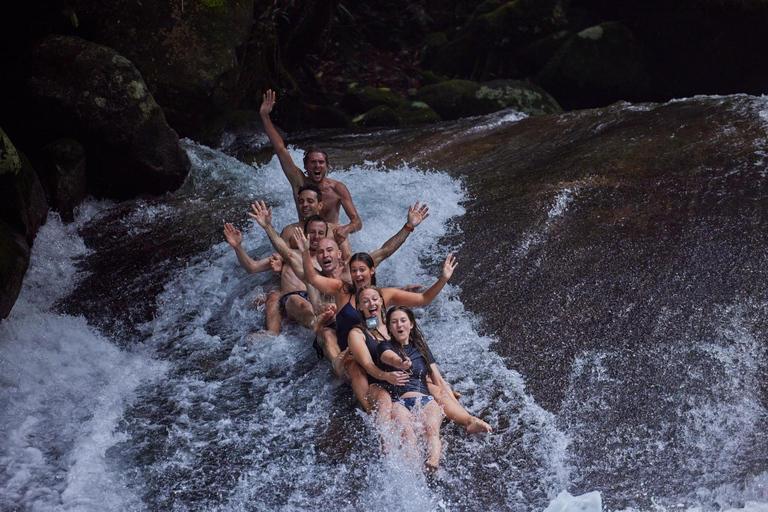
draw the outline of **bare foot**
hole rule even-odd
[[[488,432],[492,432],[492,427],[488,424],[482,420],[476,417],[472,417],[466,428],[468,434],[472,434]]]
[[[254,307],[258,309],[258,308],[266,303],[267,297],[264,295],[260,295],[256,297],[255,297],[253,301]]]
[[[433,476],[437,473],[438,467],[439,462],[427,461],[424,463],[423,470],[425,475],[428,476]]]
[[[350,381],[349,377],[346,373],[345,367],[346,359],[349,349],[347,348],[338,355],[331,363],[333,372],[336,376],[340,378],[346,382]]]
[[[452,390],[452,392],[454,396],[457,400],[461,398],[462,396],[462,394],[455,390]]]
[[[254,343],[268,337],[272,335],[273,334],[267,331],[256,331],[258,332],[251,333],[248,338],[248,339],[250,343]]]
[[[336,304],[328,305],[327,309],[315,317],[315,319],[312,325],[312,329],[317,335],[323,327],[335,316],[336,310]]]

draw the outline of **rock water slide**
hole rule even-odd
[[[400,285],[434,280],[445,252],[456,250],[461,264],[448,288],[418,316],[442,369],[468,409],[495,425],[492,436],[469,437],[453,424],[443,426],[444,456],[437,479],[428,481],[395,453],[382,455],[370,420],[357,409],[349,390],[331,377],[327,363],[315,360],[308,333],[290,325],[276,338],[253,337],[264,319],[251,300],[272,286],[268,276],[245,276],[219,232],[224,218],[244,230],[247,251],[258,257],[271,250],[259,229],[249,224],[243,211],[255,196],[275,206],[275,225],[293,221],[290,193],[275,159],[248,166],[218,151],[185,141],[193,170],[180,190],[163,198],[122,203],[89,202],[72,225],[64,226],[53,216],[41,230],[18,304],[0,327],[2,402],[0,497],[2,508],[160,510],[548,510],[758,509],[765,506],[765,296],[764,277],[766,101],[756,97],[736,96],[610,107],[531,119],[509,112],[433,126],[354,135],[313,135],[334,157],[335,177],[348,185],[366,225],[352,240],[356,250],[379,246],[381,233],[393,233],[416,198],[429,203],[431,216],[378,272],[382,283]]]

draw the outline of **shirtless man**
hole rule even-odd
[[[304,166],[306,170],[306,175],[295,165],[280,136],[273,125],[269,116],[275,104],[275,93],[270,89],[263,96],[263,102],[260,108],[260,115],[267,135],[280,162],[282,168],[292,187],[293,195],[299,211],[299,189],[305,184],[315,184],[320,190],[324,199],[324,203],[321,215],[327,222],[335,224],[339,223],[339,213],[342,206],[350,220],[349,224],[339,226],[336,230],[337,236],[344,238],[350,233],[358,231],[362,228],[362,222],[355,208],[349,191],[345,185],[337,181],[326,177],[328,169],[328,157],[325,152],[316,147],[307,148],[304,158]]]
[[[290,265],[283,265],[281,271],[281,280],[279,305],[281,316],[298,322],[309,330],[313,328],[315,313],[309,298],[306,285],[296,275]],[[262,272],[272,268],[269,259],[276,259],[275,255],[256,261],[251,258],[242,247],[242,235],[231,224],[227,223],[224,229],[225,237],[235,250],[239,262],[248,273]],[[325,238],[327,234],[327,223],[317,215],[308,219],[303,228],[310,245],[310,253],[314,254],[318,241]],[[268,319],[268,331],[275,333],[280,333],[279,324],[276,329],[272,321]],[[250,217],[257,218],[253,214],[249,213]],[[278,264],[273,260],[272,265]]]
[[[347,354],[346,350],[341,353],[334,327],[324,325],[335,313],[334,299],[323,296],[310,285],[305,284],[308,289],[318,317],[315,328],[317,334],[316,345],[331,364],[336,375],[344,379],[344,361]],[[309,251],[314,257],[314,266],[326,277],[338,278],[351,283],[351,278],[347,264],[352,255],[344,256],[336,242],[328,237],[316,242],[314,251]],[[273,245],[284,260],[284,268],[290,266],[297,277],[304,280],[303,257],[299,250],[291,249],[277,233],[271,224],[272,214],[263,201],[260,204],[257,200],[253,205],[254,214],[249,214],[266,232]],[[414,228],[429,216],[427,204],[421,205],[417,201],[415,205],[409,208],[406,222],[402,228],[379,248],[370,254],[376,265],[388,258],[402,245]]]
[[[296,227],[303,229],[305,221],[313,216],[321,215],[323,204],[323,195],[317,186],[313,184],[308,184],[299,188],[298,201],[300,221],[287,226],[280,232],[280,237],[294,249],[296,248],[296,244],[293,234]],[[343,229],[340,233],[338,224],[328,222],[328,229],[327,238],[335,238],[341,242],[341,249],[347,257],[351,256],[351,247]]]
[[[238,261],[248,274],[260,273],[272,270],[279,273],[281,270],[282,260],[278,254],[274,254],[256,261],[251,258],[246,252],[242,246],[242,234],[230,223],[225,223],[223,231],[225,238],[235,251]],[[279,334],[281,331],[281,318],[278,306],[279,296],[270,291],[265,302],[265,320],[267,331],[273,334]]]

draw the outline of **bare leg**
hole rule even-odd
[[[279,306],[280,293],[279,289],[275,288],[269,292],[265,304],[265,319],[267,331],[273,334],[279,334],[281,331],[281,323],[282,321]]]
[[[353,357],[348,357],[344,365],[347,373],[350,377],[352,390],[361,405],[367,413],[370,413],[372,408],[368,396],[369,385],[367,375],[364,369],[355,361]]]
[[[392,402],[391,407],[391,420],[385,427],[389,433],[399,433],[401,443],[401,447],[407,458],[419,465],[420,459],[416,435],[413,426],[413,416],[407,408],[397,402]],[[392,448],[385,445],[385,451]]]
[[[423,407],[423,412],[425,416],[424,431],[427,448],[427,459],[424,465],[425,474],[434,474],[438,469],[441,452],[440,428],[443,418],[443,413],[436,401],[431,401]]]
[[[288,318],[297,321],[306,328],[312,329],[315,318],[314,310],[310,302],[298,295],[291,295],[285,303],[285,308]]]
[[[471,415],[463,408],[454,395],[452,391],[448,392],[442,388],[430,383],[428,386],[430,392],[435,398],[439,405],[443,407],[446,418],[454,422],[466,427],[467,433],[474,434],[472,433],[491,432],[492,429],[490,425],[478,418]]]
[[[371,405],[372,411],[375,414],[378,425],[385,426],[391,421],[391,417],[393,406],[392,400],[389,394],[384,388],[377,384],[372,384],[368,387],[367,394],[368,400]]]

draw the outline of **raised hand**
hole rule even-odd
[[[418,200],[413,207],[409,206],[408,214],[406,223],[409,227],[414,228],[417,226],[425,219],[429,216],[429,209],[426,204],[420,205]]]
[[[270,208],[268,209],[263,201],[255,201],[251,206],[254,213],[248,212],[248,214],[251,218],[255,219],[258,224],[263,228],[265,228],[271,224],[272,218],[272,209]]]
[[[299,251],[303,252],[309,249],[309,243],[303,231],[300,227],[296,227],[294,231],[294,240],[296,241],[297,247]]]
[[[453,257],[452,253],[449,253],[443,266],[442,270],[441,277],[445,277],[446,281],[450,279],[452,275],[454,270],[458,264],[458,263],[455,257]]]
[[[269,115],[271,112],[276,102],[275,97],[275,92],[269,89],[268,89],[263,96],[263,100],[262,104],[260,108],[260,115]]]
[[[242,236],[241,232],[234,227],[231,223],[225,223],[224,226],[223,231],[226,241],[234,248],[239,247],[242,243]]]

